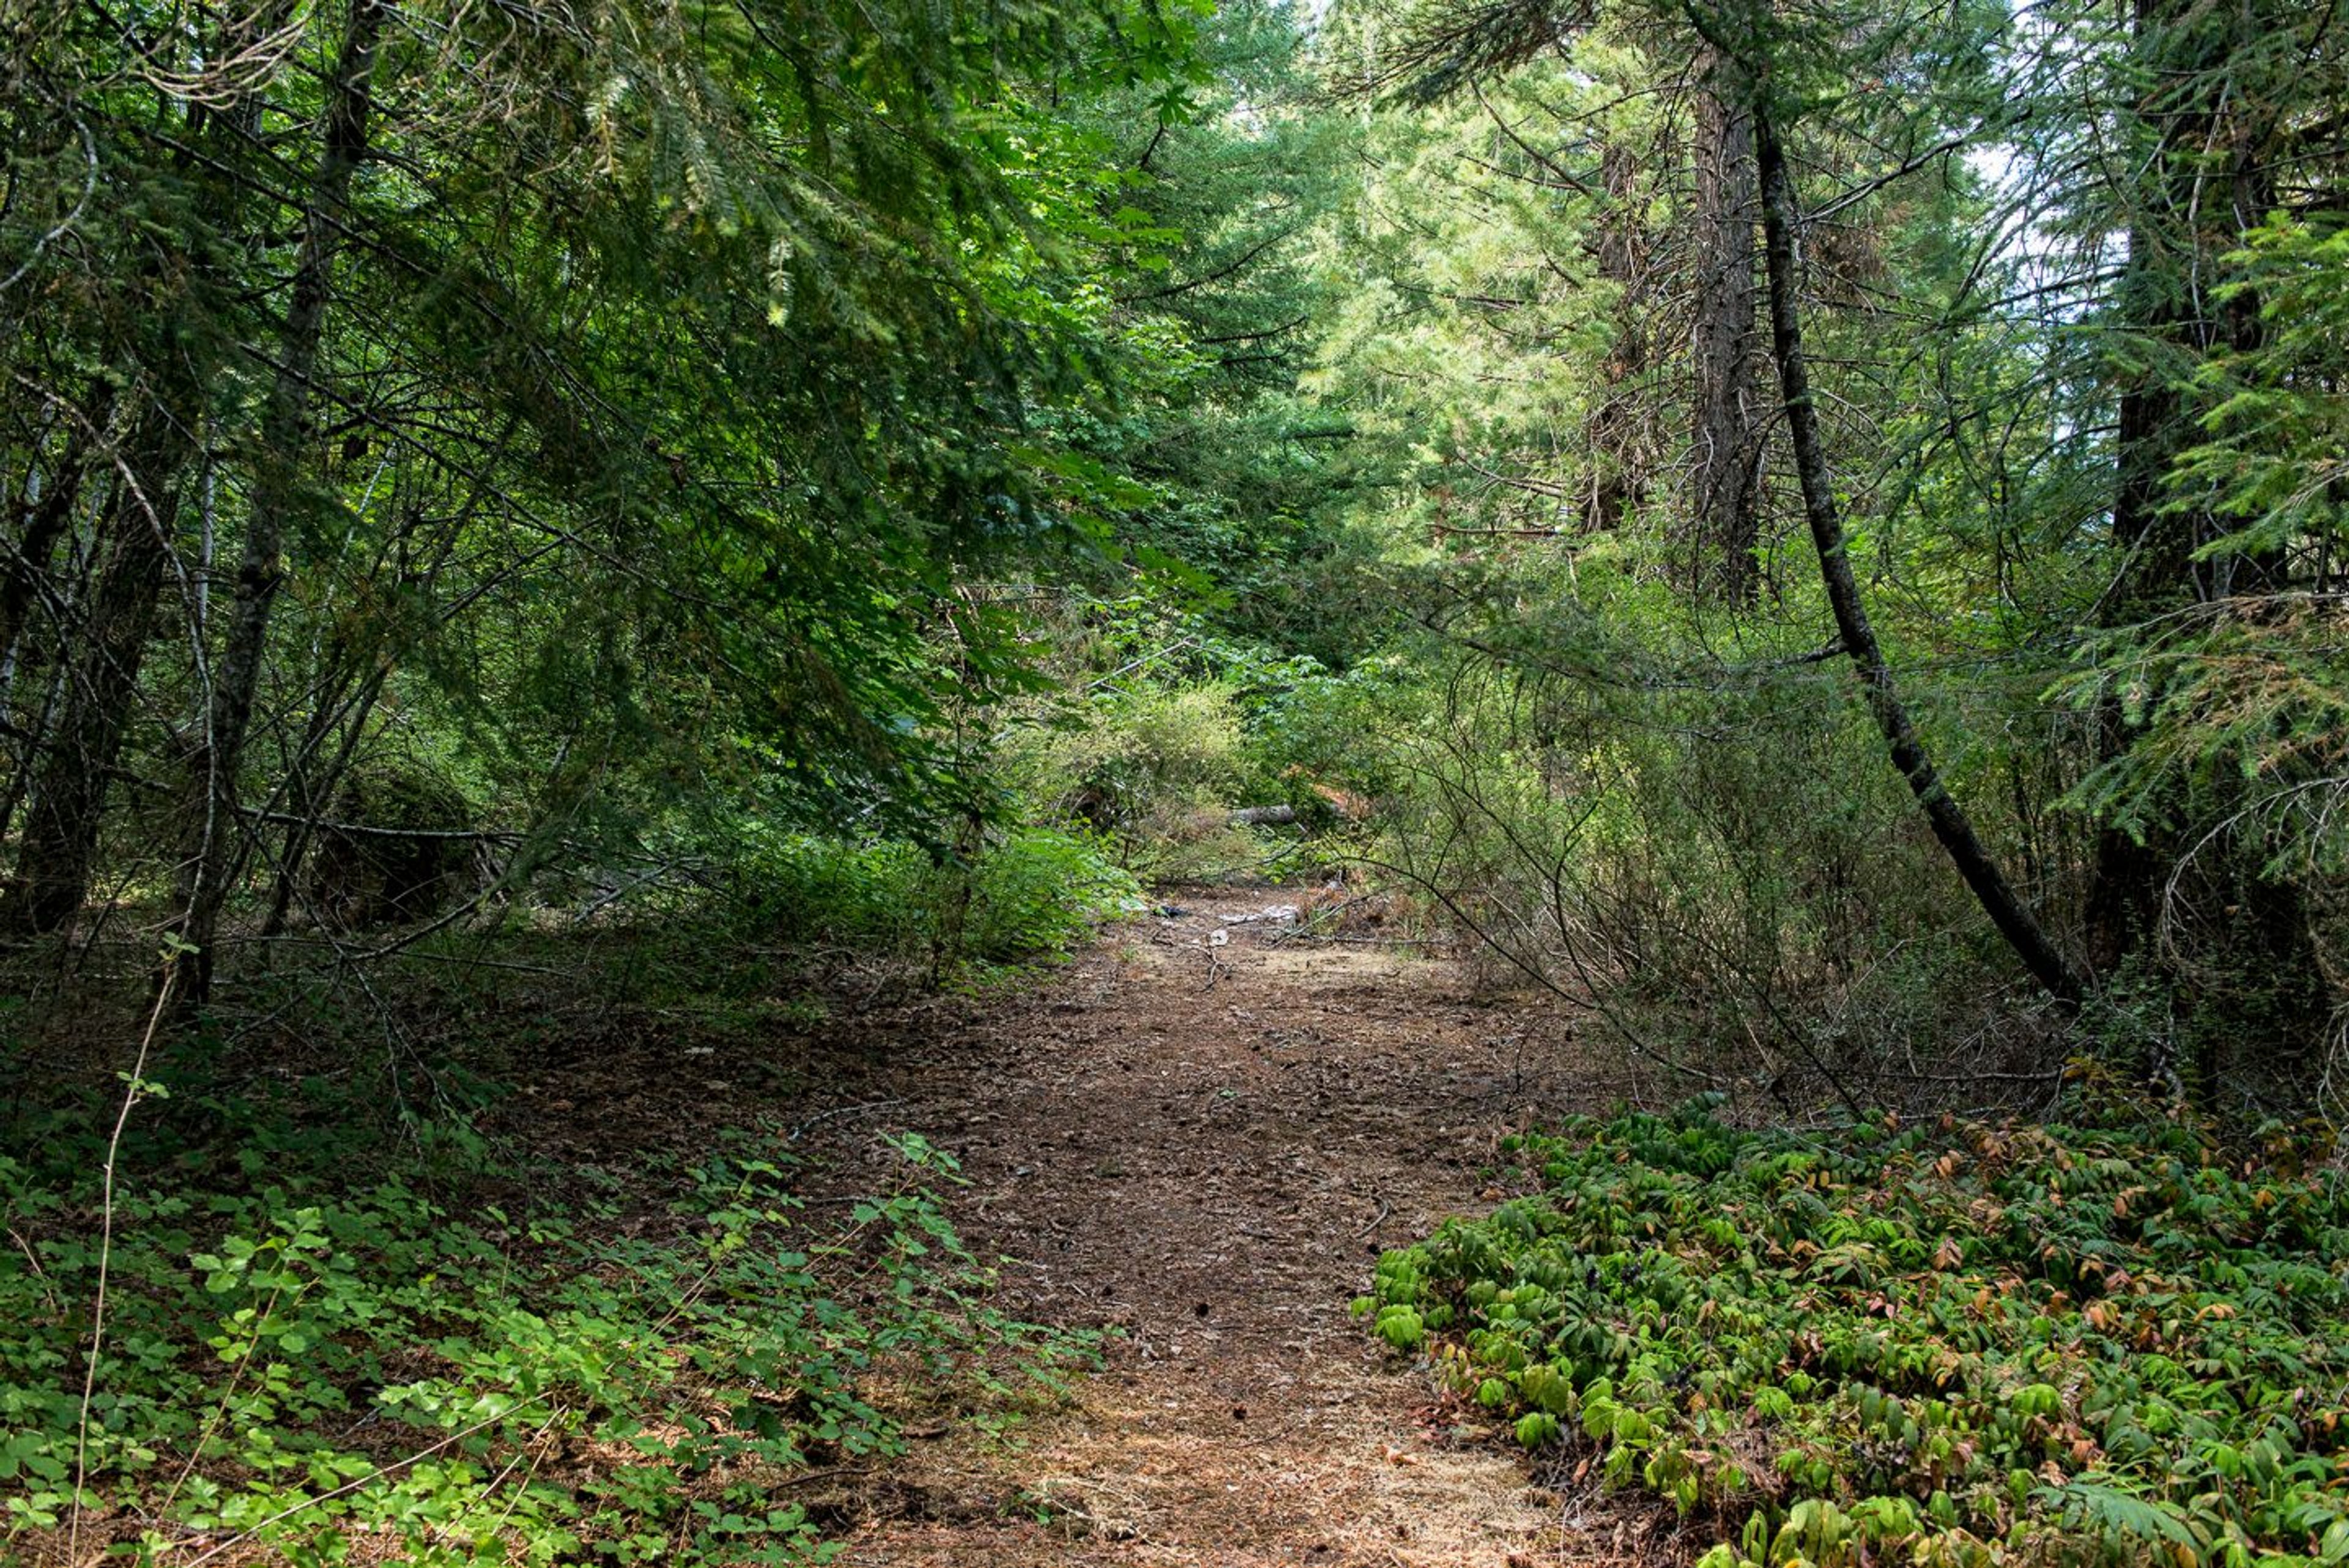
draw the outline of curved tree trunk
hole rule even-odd
[[[1800,331],[1795,253],[1798,213],[1790,177],[1764,89],[1752,94],[1752,112],[1760,190],[1773,349],[1809,529],[1843,645],[1860,674],[1865,699],[1893,761],[1922,808],[1937,839],[2000,933],[2042,986],[2062,1002],[2076,1002],[2085,992],[2082,980],[2014,892],[1941,779],[1903,702],[1862,601],[1851,565],[1808,379]]]

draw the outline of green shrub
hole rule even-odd
[[[2015,965],[1983,923],[1951,917],[1966,896],[1837,672],[1813,661],[1734,678],[1609,638],[1559,618],[1557,653],[1617,673],[1595,681],[1465,661],[1414,723],[1389,731],[1396,785],[1383,799],[1374,859],[1436,904],[1489,982],[1515,988],[1532,982],[1595,1000],[1602,1024],[1638,1069],[1664,1060],[1766,1084],[1788,1104],[1935,1106],[1961,1081],[1969,1094],[2060,1064],[2063,1044],[2014,994]],[[2046,800],[2052,785],[2020,763],[2008,790],[1994,776],[1973,783],[1977,797]],[[1976,1045],[1992,1078],[1961,1080],[1944,1060],[1951,1040]],[[2036,841],[2054,860],[2071,852],[2044,824]],[[1951,781],[1969,781],[1973,759],[1949,750]],[[1985,835],[2002,834],[1994,806],[1979,815]]]
[[[1064,956],[1103,920],[1139,912],[1143,907],[1142,890],[1132,873],[1113,862],[1097,836],[1028,827],[1016,831],[983,854],[971,870],[970,906],[962,935],[962,950],[972,958],[999,962]]]
[[[1051,721],[1017,732],[1009,749],[1008,774],[1038,821],[1079,824],[1113,846],[1123,865],[1151,880],[1183,879],[1223,863],[1254,858],[1252,843],[1227,826],[1230,811],[1245,802],[1246,772],[1238,692],[1229,682],[1167,674],[1163,684],[1135,674],[1123,684],[1092,691]]]
[[[2349,1553],[2349,1195],[2337,1172],[2281,1141],[2249,1163],[2220,1159],[2180,1128],[2144,1133],[1880,1120],[1823,1140],[1727,1128],[1702,1103],[1670,1117],[1638,1114],[1511,1140],[1506,1147],[1539,1185],[1481,1220],[1458,1220],[1381,1262],[1373,1293],[1356,1303],[1392,1345],[1411,1347],[1399,1315],[1443,1328],[1433,1355],[1454,1388],[1508,1417],[1528,1447],[1581,1433],[1611,1481],[1651,1490],[1717,1530],[1713,1568],[1754,1563],[2341,1563]]]
[[[1316,783],[1368,796],[1384,795],[1402,783],[1390,736],[1418,721],[1428,699],[1398,659],[1374,659],[1343,672],[1331,672],[1310,659],[1294,659],[1257,672],[1247,701],[1247,757],[1257,777],[1300,807],[1311,807],[1317,799],[1310,786]]]
[[[918,898],[928,859],[914,844],[895,840],[862,844],[805,832],[782,831],[751,819],[737,826],[731,873],[737,898],[749,919],[784,941],[841,941],[886,949],[918,940],[922,933]]]
[[[755,831],[735,871],[750,917],[785,941],[847,943],[885,953],[945,949],[945,957],[1002,963],[1062,957],[1100,922],[1141,908],[1141,891],[1132,874],[1115,864],[1099,839],[1081,833],[1021,827],[988,845],[971,861],[936,860],[917,846],[900,840],[857,844],[811,835]]]

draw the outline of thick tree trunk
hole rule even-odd
[[[27,472],[19,523],[5,566],[0,566],[0,730],[10,755],[5,781],[0,783],[0,843],[13,838],[17,811],[40,748],[55,695],[62,690],[57,660],[63,649],[33,650],[23,639],[34,603],[45,587],[60,602],[64,596],[53,572],[53,558],[79,497],[88,452],[88,428],[76,425],[56,462],[44,465],[36,450]],[[36,701],[29,714],[17,696],[29,669],[38,673],[45,700]]]
[[[1640,384],[1648,364],[1647,312],[1638,167],[1630,149],[1611,141],[1603,148],[1601,170],[1609,207],[1593,248],[1598,275],[1621,288],[1616,307],[1617,333],[1603,371],[1605,389],[1585,424],[1585,438],[1590,452],[1589,502],[1585,528],[1612,532],[1645,500],[1649,482],[1644,415],[1638,402]]]
[[[1693,251],[1695,270],[1690,361],[1693,379],[1692,460],[1695,584],[1700,595],[1739,606],[1751,605],[1759,588],[1759,474],[1763,446],[1761,403],[1754,370],[1757,338],[1754,294],[1756,196],[1752,119],[1733,88],[1723,57],[1709,47],[1700,62],[1694,152]]]
[[[2220,522],[2198,508],[2164,505],[2164,485],[2178,454],[2200,438],[2199,400],[2189,393],[2192,372],[2216,351],[2251,352],[2264,335],[2257,294],[2246,288],[2219,300],[2225,257],[2266,216],[2274,200],[2273,180],[2263,153],[2275,127],[2254,119],[2261,94],[2245,92],[2233,71],[2255,26],[2247,16],[2227,11],[2199,12],[2181,0],[2137,0],[2132,22],[2147,88],[2134,113],[2154,141],[2138,188],[2129,193],[2127,254],[2117,296],[2119,322],[2146,346],[2118,392],[2112,518],[2115,578],[2098,607],[2097,624],[2110,629],[2142,624],[2201,600],[2282,587],[2282,560],[2243,554],[2197,563],[2195,552],[2223,531]],[[2178,846],[2155,824],[2145,839],[2113,826],[2099,829],[2085,912],[2089,962],[2103,973],[2151,944]],[[2109,763],[2132,743],[2115,699],[2098,711],[2097,762]]]
[[[2178,367],[2157,360],[2135,370],[2118,395],[2112,526],[2116,577],[2098,606],[2097,623],[2110,628],[2134,624],[2201,597],[2192,556],[2204,527],[2202,518],[2159,505],[2164,477],[2189,434]],[[2190,151],[2179,143],[2205,116],[2183,117],[2150,99],[2137,106],[2139,120],[2167,119],[2146,186],[2130,196],[2127,259],[2118,289],[2119,311],[2166,353],[2174,348],[2196,358],[2209,347],[2186,297],[2178,246],[2192,249],[2192,238],[2178,230],[2194,208],[2193,176],[2175,167]],[[2085,912],[2088,963],[2107,975],[2148,941],[2156,927],[2170,849],[2117,826],[2098,829]],[[2119,757],[2131,743],[2116,699],[2106,700],[2097,712],[2096,754],[2099,763]],[[2137,0],[2135,25],[2140,49],[2152,49],[2175,0]],[[2175,92],[2166,81],[2152,91]]]
[[[324,140],[305,213],[301,242],[280,338],[277,373],[263,426],[248,519],[223,644],[213,671],[212,701],[191,764],[191,807],[183,858],[183,911],[177,935],[194,950],[185,966],[181,995],[190,1003],[202,1000],[210,986],[218,924],[238,856],[238,774],[258,692],[272,613],[282,580],[288,517],[304,500],[308,408],[353,175],[367,155],[372,72],[388,0],[352,0],[346,33],[327,88]]]
[[[1764,92],[1756,90],[1752,100],[1773,350],[1809,530],[1843,646],[1859,671],[1864,696],[1894,764],[1912,791],[1943,849],[1995,926],[2032,975],[2058,1001],[2075,1003],[2085,992],[2084,983],[2011,888],[1957,801],[1947,790],[1898,692],[1892,674],[1863,605],[1848,555],[1810,386],[1801,337],[1795,250],[1798,215],[1792,182]]]

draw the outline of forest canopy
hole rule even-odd
[[[1774,1053],[1800,1058],[1868,973],[1912,1000],[2002,986],[1998,947],[2074,1023],[2197,1093],[2255,1058],[2286,1100],[2314,1087],[2335,1033],[2339,749],[2332,333],[2339,54],[2327,19],[2243,9],[1335,6],[1317,23],[1268,9],[419,8],[383,5],[71,11],[10,35],[6,440],[16,495],[5,594],[7,931],[49,939],[133,905],[163,916],[191,1000],[240,943],[402,914],[493,922],[564,875],[626,861],[657,885],[768,828],[902,840],[960,862],[1018,823],[1106,828],[1146,861],[1179,815],[1324,787],[1383,805],[1382,857],[1465,921],[1469,888],[1519,969],[1773,1006]],[[1129,750],[1143,709],[1214,691],[1250,754],[1222,777],[1039,781],[1034,757]],[[1298,755],[1304,694],[1388,706],[1344,755]],[[1087,681],[1149,644],[1185,654],[1124,685]],[[1952,870],[1983,922],[1937,918]]]

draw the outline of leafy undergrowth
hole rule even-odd
[[[799,1478],[898,1451],[903,1431],[873,1392],[885,1380],[953,1386],[1011,1409],[1019,1386],[1091,1353],[1085,1342],[1006,1321],[981,1300],[988,1278],[946,1222],[932,1188],[956,1179],[951,1159],[911,1137],[895,1141],[903,1174],[893,1189],[812,1220],[775,1134],[743,1134],[671,1180],[671,1201],[649,1210],[560,1199],[526,1212],[450,1207],[404,1182],[287,1187],[250,1168],[251,1182],[124,1195],[117,1208],[99,1358],[84,1397],[99,1263],[95,1187],[0,1158],[0,1199],[11,1241],[0,1259],[0,1483],[9,1556],[115,1551],[175,1565],[267,1555],[291,1561],[745,1563],[823,1562],[832,1549],[791,1490]]]
[[[948,1227],[936,1190],[959,1179],[951,1158],[910,1136],[871,1174],[802,1172],[790,1154],[805,1129],[871,1107],[839,1104],[856,1080],[843,1054],[791,1040],[837,998],[802,974],[804,943],[850,941],[850,959],[976,986],[1055,958],[1135,900],[1132,881],[1076,836],[1027,833],[965,866],[940,867],[912,850],[804,840],[753,845],[803,875],[753,877],[764,898],[651,909],[486,939],[451,930],[416,944],[421,966],[361,980],[294,963],[240,974],[228,1007],[159,1049],[150,1082],[112,1073],[103,1044],[138,1028],[129,1004],[148,967],[100,978],[37,1027],[0,1005],[0,1057],[26,1069],[0,1109],[0,1561],[84,1563],[104,1549],[157,1563],[797,1563],[825,1560],[843,1486],[904,1447],[904,1422],[1011,1422],[1094,1351],[1092,1339],[1012,1322],[988,1303],[991,1276]],[[105,1242],[107,1135],[126,1090],[137,1100],[118,1149],[110,1249]],[[745,1130],[745,1105],[778,1120]]]
[[[2251,1161],[2229,1161],[2178,1127],[2151,1133],[1875,1121],[1825,1140],[1724,1127],[1702,1100],[1672,1116],[1579,1121],[1506,1146],[1539,1189],[1385,1256],[1360,1310],[1398,1350],[1427,1349],[1452,1386],[1509,1417],[1526,1447],[1585,1443],[1609,1480],[1659,1493],[1717,1541],[1704,1564],[2289,1563],[2348,1562],[2349,1206],[2339,1171],[2280,1141]]]

